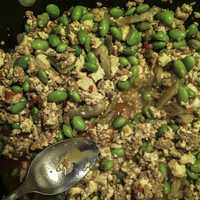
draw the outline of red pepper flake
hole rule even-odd
[[[10,101],[12,100],[15,95],[15,93],[13,91],[9,90],[5,90],[4,94],[5,100]]]
[[[89,93],[92,93],[94,91],[94,87],[95,86],[91,85],[89,87]]]
[[[152,48],[152,44],[150,44],[146,42],[143,44],[143,48],[146,49],[151,49]]]
[[[41,97],[33,93],[30,94],[30,98],[31,100],[30,101],[32,105],[36,105],[35,104],[39,105],[43,102],[42,101]]]

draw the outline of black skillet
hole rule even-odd
[[[25,24],[24,12],[28,9],[34,11],[35,15],[36,15],[44,11],[45,7],[48,3],[54,3],[58,5],[63,11],[74,5],[79,4],[85,5],[88,7],[95,7],[97,1],[93,0],[37,0],[33,7],[29,8],[25,8],[20,5],[17,0],[1,0],[0,11],[0,48],[4,49],[5,51],[9,51],[13,49],[17,43],[16,37],[18,33],[24,32],[24,22]],[[7,193],[15,188],[18,183],[16,179],[12,177],[11,172],[13,172],[13,169],[19,166],[19,162],[4,159],[0,156],[0,200],[2,195]],[[174,0],[174,3],[172,4],[161,2],[161,0],[145,0],[151,5],[156,5],[163,8],[168,8],[174,10],[178,6],[182,5],[183,3],[187,3],[194,2],[195,0]],[[116,6],[120,6],[124,7],[127,0],[97,0],[103,3],[103,5],[109,7]],[[196,0],[196,3],[194,7],[194,11],[200,11],[200,1]],[[37,196],[35,197],[31,197],[32,200],[46,199],[46,197],[41,197]],[[194,20],[191,16],[190,19],[185,23],[189,24]],[[48,200],[56,200],[56,198],[52,197],[47,197]],[[5,45],[1,45],[1,41],[5,41]]]

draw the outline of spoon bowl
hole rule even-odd
[[[31,192],[39,193],[45,195],[55,195],[64,192],[77,183],[83,178],[95,163],[98,157],[98,150],[94,142],[88,139],[82,138],[76,138],[72,139],[69,139],[55,144],[48,147],[37,155],[34,159],[31,164],[26,178],[24,182],[18,189],[4,200],[14,200],[27,193],[33,193]]]

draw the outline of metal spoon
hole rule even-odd
[[[32,162],[30,167],[26,178],[23,184],[16,190],[10,195],[3,200],[15,200],[24,195],[25,194],[34,192],[39,193],[45,195],[55,195],[64,192],[82,179],[86,175],[89,170],[95,163],[98,157],[98,150],[94,142],[88,139],[82,138],[73,138],[75,139],[70,139],[60,142],[48,147],[36,156]]]

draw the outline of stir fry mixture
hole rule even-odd
[[[100,158],[98,163],[80,183],[69,190],[64,197],[69,200],[158,200],[171,199],[200,200],[200,194],[200,37],[199,26],[197,22],[187,25],[186,21],[192,13],[192,5],[183,4],[174,11],[142,3],[129,2],[125,8],[115,7],[107,8],[98,3],[96,8],[88,8],[78,4],[63,13],[57,5],[51,4],[47,5],[45,11],[37,16],[30,11],[26,12],[25,32],[18,36],[19,43],[11,53],[0,51],[0,116],[1,128],[8,130],[1,137],[1,150],[3,155],[11,159],[17,159],[26,158],[31,160],[37,152],[54,143],[63,139],[81,136],[91,138],[96,142],[100,151]]]

